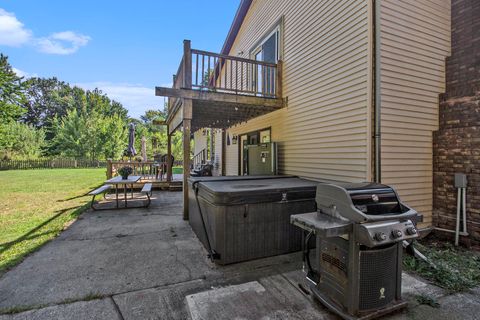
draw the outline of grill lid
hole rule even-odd
[[[359,189],[347,189],[354,207],[366,215],[394,215],[403,213],[402,207],[397,195],[393,189],[385,185],[383,188]]]
[[[333,184],[327,183],[317,185],[317,192],[316,199],[318,208],[324,213],[340,218],[356,222],[378,221],[382,220],[399,219],[408,219],[417,215],[416,211],[412,210],[401,202],[397,194],[393,188],[386,185],[375,183],[337,183]]]

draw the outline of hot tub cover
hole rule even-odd
[[[279,176],[275,177],[244,177],[240,179],[227,179],[207,180],[197,181],[198,187],[198,196],[215,205],[233,205],[255,203],[301,200],[314,198],[315,196],[317,182],[307,180],[296,177],[288,176]]]

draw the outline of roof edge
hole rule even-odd
[[[238,8],[233,21],[222,48],[221,53],[225,55],[228,55],[238,34],[238,33],[248,11],[253,0],[242,0]]]

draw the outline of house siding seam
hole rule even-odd
[[[438,127],[438,111],[439,95],[445,91],[445,60],[450,54],[450,0],[421,0],[382,0],[381,5],[381,152],[382,163],[381,167],[382,183],[393,185],[403,200],[424,215],[424,226],[432,224],[432,205],[433,201],[432,188],[433,175],[432,158],[433,147],[432,134]]]
[[[272,141],[278,142],[279,150],[279,172],[315,179],[324,179],[346,181],[368,181],[370,156],[370,91],[368,82],[371,39],[369,35],[369,1],[352,0],[348,1],[319,1],[257,0],[252,3],[229,55],[235,55],[241,51],[248,53],[273,25],[283,17],[283,26],[284,96],[288,98],[288,106],[281,110],[259,117],[227,130],[231,140],[232,136],[253,131],[271,126]],[[238,145],[226,146],[226,175],[238,175]]]

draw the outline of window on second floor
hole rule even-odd
[[[270,32],[255,46],[250,55],[252,59],[272,63],[277,63],[280,56],[280,23]],[[275,77],[274,70],[270,68],[261,65],[257,65],[254,71],[252,70],[253,75],[252,80],[252,90],[262,95],[274,95],[275,91]]]
[[[256,60],[274,63],[278,62],[279,56],[279,37],[280,29],[278,25],[268,36],[263,39],[260,43],[252,52],[253,58]]]

